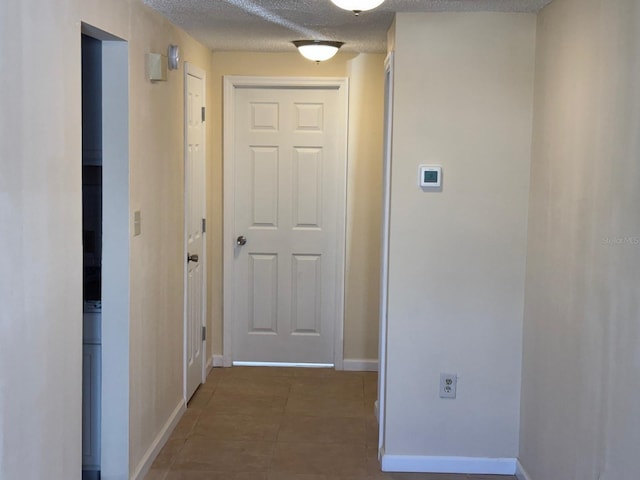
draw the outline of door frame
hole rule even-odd
[[[383,134],[384,140],[383,163],[383,206],[381,254],[380,298],[379,317],[379,359],[378,382],[378,397],[376,405],[376,411],[378,422],[378,459],[381,460],[385,450],[387,371],[388,294],[389,274],[390,215],[391,205],[391,170],[393,147],[394,64],[394,53],[390,52],[385,59],[385,81],[384,85],[385,97],[384,125]]]
[[[183,253],[184,273],[183,340],[183,396],[185,403],[189,400],[187,396],[188,366],[187,349],[188,335],[188,264],[186,260],[188,252],[187,238],[188,234],[188,214],[186,210],[188,195],[188,179],[186,173],[188,150],[188,143],[187,139],[188,131],[188,76],[191,75],[201,79],[203,83],[203,102],[206,112],[206,71],[188,62],[184,62],[184,85],[183,126],[184,140],[183,163],[184,187],[184,202],[183,206],[184,218],[184,249]],[[202,233],[202,248],[203,288],[202,303],[202,327],[206,328],[207,320],[207,238],[206,228]],[[206,201],[207,197],[206,184],[206,121],[203,121],[205,131],[202,140],[202,145],[204,161],[205,177],[203,181],[203,219],[206,219]],[[206,339],[202,339],[202,346],[201,383],[205,383],[207,374],[207,363]]]
[[[223,191],[223,325],[223,366],[230,367],[233,361],[232,342],[233,321],[235,312],[233,287],[234,283],[235,215],[235,171],[234,167],[235,161],[234,151],[236,90],[254,88],[318,88],[335,89],[338,93],[338,105],[342,113],[336,121],[341,122],[340,129],[344,134],[337,142],[337,150],[343,160],[338,167],[339,176],[336,180],[338,195],[336,235],[336,244],[337,272],[335,285],[336,293],[334,340],[334,369],[343,370],[344,350],[343,346],[344,324],[345,270],[346,240],[346,197],[348,150],[348,94],[349,82],[347,78],[339,77],[277,77],[245,76],[224,76],[223,83]]]

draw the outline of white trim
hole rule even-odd
[[[387,352],[388,281],[389,239],[391,199],[391,167],[392,153],[394,74],[394,53],[390,52],[385,60],[384,126],[383,137],[384,144],[383,161],[383,219],[381,227],[381,248],[379,326],[379,348],[378,357],[379,361],[378,390],[378,422],[379,426],[378,437],[378,446],[379,452],[384,451],[385,439],[386,416]]]
[[[132,480],[141,480],[145,477],[159,453],[167,441],[186,410],[185,402],[181,400],[176,407],[167,421],[154,440],[149,448],[143,456],[140,462],[135,470],[133,475],[131,476]]]
[[[130,332],[131,328],[131,247],[140,239],[132,237],[132,211],[140,207],[132,203],[130,193],[130,142],[129,61],[130,52],[128,43],[123,41],[102,41],[102,107],[103,163],[102,172],[103,198],[102,317],[102,358],[100,466],[103,479],[129,478],[130,464],[131,360]]]
[[[517,460],[515,476],[516,476],[518,480],[532,480],[532,478],[525,469],[521,463],[520,460]]]
[[[225,366],[224,363],[224,359],[223,355],[217,355],[213,354],[211,358],[211,364],[213,368],[216,368]]]
[[[187,102],[188,94],[188,75],[201,79],[203,83],[202,93],[203,97],[203,104],[206,110],[206,71],[188,62],[184,62],[183,91],[183,133],[184,137],[183,154],[184,190],[183,204],[184,220],[184,243],[183,260],[187,255],[188,216],[186,211],[187,189],[188,180],[186,174],[188,124],[187,120],[188,110]],[[188,278],[188,264],[184,261],[183,332],[183,398],[187,402],[187,384],[188,378],[187,367],[188,361],[187,357],[188,307],[188,294],[187,290]],[[203,273],[202,288],[204,295],[202,295],[202,327],[207,327],[207,247],[207,233],[205,230],[202,234],[202,265]],[[206,340],[202,340],[202,352],[201,383],[205,383],[208,372],[208,366],[206,350]],[[203,121],[203,131],[202,146],[204,161],[205,179],[207,174],[206,141],[206,121]],[[202,213],[203,219],[207,218],[206,200],[207,196],[206,181],[203,179],[203,198]]]
[[[229,367],[232,349],[232,319],[235,313],[233,305],[234,299],[231,274],[234,266],[234,258],[232,253],[234,248],[235,197],[230,190],[235,178],[234,157],[229,147],[235,143],[235,129],[231,128],[235,123],[235,92],[236,86],[232,80],[225,76],[223,80],[223,186],[223,233],[222,237],[223,257],[223,352],[225,359],[224,365]]]
[[[234,120],[235,93],[238,88],[298,87],[303,88],[335,88],[338,92],[338,102],[345,115],[343,120],[344,128],[348,129],[348,95],[349,79],[342,77],[271,77],[249,76],[223,76],[223,123],[225,127],[223,133],[223,201],[223,347],[225,366],[231,366],[233,357],[232,346],[232,329],[234,314],[233,282],[233,271],[235,236],[234,217],[235,213],[234,184],[234,159],[232,146],[235,138]],[[344,357],[343,345],[344,325],[344,309],[346,257],[346,197],[348,150],[348,132],[345,130],[344,143],[341,147],[344,163],[341,181],[337,186],[338,205],[337,212],[339,218],[336,235],[337,247],[336,258],[339,275],[336,275],[336,297],[334,343],[334,364],[336,370],[342,370]]]
[[[516,471],[516,458],[455,457],[421,456],[389,455],[382,454],[382,471],[393,472],[447,473],[456,474],[514,475]]]
[[[348,152],[349,132],[349,78],[340,78],[336,79],[323,79],[338,89],[338,102],[341,106],[344,117],[342,123],[344,130],[342,153],[344,160],[341,169],[341,179],[336,186],[338,203],[336,208],[338,219],[336,230],[336,259],[337,271],[335,287],[335,314],[334,337],[334,364],[336,370],[343,370],[344,352],[344,324],[345,302],[346,262],[346,248],[347,236],[346,232],[347,212],[347,189],[349,156]],[[313,81],[318,82],[319,78]]]
[[[348,371],[357,371],[378,372],[378,360],[374,359],[344,359],[343,364],[343,370]]]
[[[232,367],[233,365],[231,354],[224,354],[223,357],[223,367]]]
[[[278,367],[311,368],[334,368],[334,364],[307,363],[300,363],[278,362],[254,362],[234,361],[232,366],[245,366],[268,367]]]
[[[209,357],[205,357],[205,371],[207,377],[213,367],[213,356]],[[206,376],[203,380],[203,384],[205,379],[206,381]]]

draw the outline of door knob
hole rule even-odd
[[[198,254],[187,254],[187,258],[188,262],[197,262],[199,261],[199,257]]]
[[[244,246],[247,242],[247,240],[245,236],[241,235],[239,236],[238,236],[236,240],[236,244],[239,246]]]

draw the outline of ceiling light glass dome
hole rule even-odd
[[[385,0],[331,0],[334,4],[343,9],[353,11],[357,16],[360,12],[373,9],[377,7],[382,4]]]
[[[313,40],[298,40],[292,42],[297,48],[301,55],[308,59],[319,63],[319,62],[327,60],[333,57],[344,43],[337,41]]]

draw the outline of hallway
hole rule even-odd
[[[213,369],[206,382],[196,393],[183,417],[153,465],[145,480],[511,480],[512,477],[479,475],[390,474],[381,472],[377,458],[377,423],[373,414],[377,388],[377,374],[368,372],[339,372],[329,369],[271,368],[235,367],[224,369]]]

